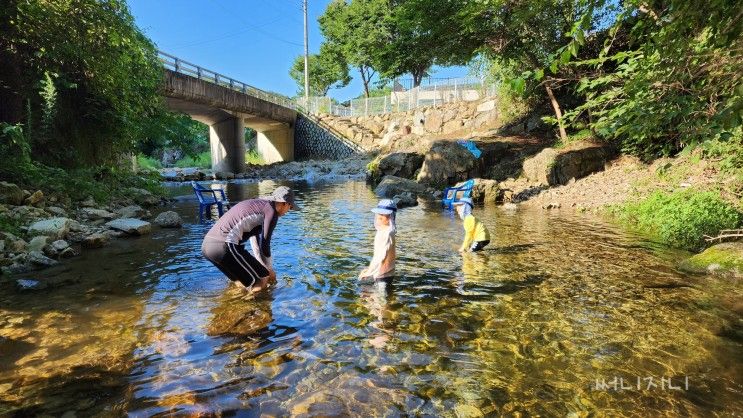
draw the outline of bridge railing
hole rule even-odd
[[[276,104],[299,111],[304,110],[295,101],[290,98],[274,93],[268,92],[208,69],[199,66],[162,51],[158,51],[158,55],[164,67],[178,73],[184,74],[241,92],[267,101]]]

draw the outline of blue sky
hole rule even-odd
[[[303,53],[303,28],[301,0],[127,0],[138,25],[156,44],[162,50],[185,60],[260,88],[274,91],[291,96],[297,92],[296,84],[287,73],[295,57]],[[308,0],[310,53],[318,52],[322,40],[317,19],[322,14],[330,0]],[[364,89],[357,73],[352,71],[353,81],[346,88],[330,90],[329,95],[343,101],[358,96]],[[466,75],[468,69],[461,67],[435,68],[434,77],[456,77]]]

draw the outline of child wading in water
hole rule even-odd
[[[462,245],[459,249],[459,253],[469,251],[475,252],[481,250],[490,243],[490,238],[489,231],[481,221],[471,214],[473,207],[473,201],[469,198],[464,198],[454,203],[459,216],[463,221],[465,233],[464,239]]]
[[[376,233],[374,241],[374,255],[368,267],[359,274],[359,279],[370,277],[377,279],[383,279],[392,277],[395,272],[395,262],[396,256],[395,243],[396,245],[395,236],[396,232],[395,217],[397,209],[395,204],[392,200],[384,199],[379,202],[377,207],[371,210],[376,214],[374,222]]]

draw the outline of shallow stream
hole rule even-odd
[[[474,210],[490,229],[494,240],[484,253],[461,257],[456,251],[462,236],[461,223],[434,203],[402,210],[398,214],[398,278],[390,285],[359,282],[355,277],[371,257],[373,192],[361,181],[318,184],[288,183],[297,190],[302,210],[280,219],[272,242],[278,285],[257,298],[246,298],[200,254],[200,241],[210,225],[198,223],[189,185],[170,188],[185,224],[181,230],[158,230],[148,237],[118,240],[102,250],[92,250],[58,268],[0,280],[0,415],[52,414],[56,416],[205,414],[250,416],[321,415],[397,416],[402,415],[461,416],[500,415],[529,416],[743,416],[743,362],[739,319],[730,309],[743,292],[737,280],[682,275],[674,266],[688,254],[670,250],[594,215],[523,209],[510,212],[494,206]],[[277,182],[227,184],[231,201],[269,193]],[[14,283],[18,278],[41,280],[47,288],[21,292]]]

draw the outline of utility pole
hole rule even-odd
[[[308,42],[308,11],[307,0],[303,0],[304,27],[304,77],[305,99],[305,107],[309,107],[309,65]]]

